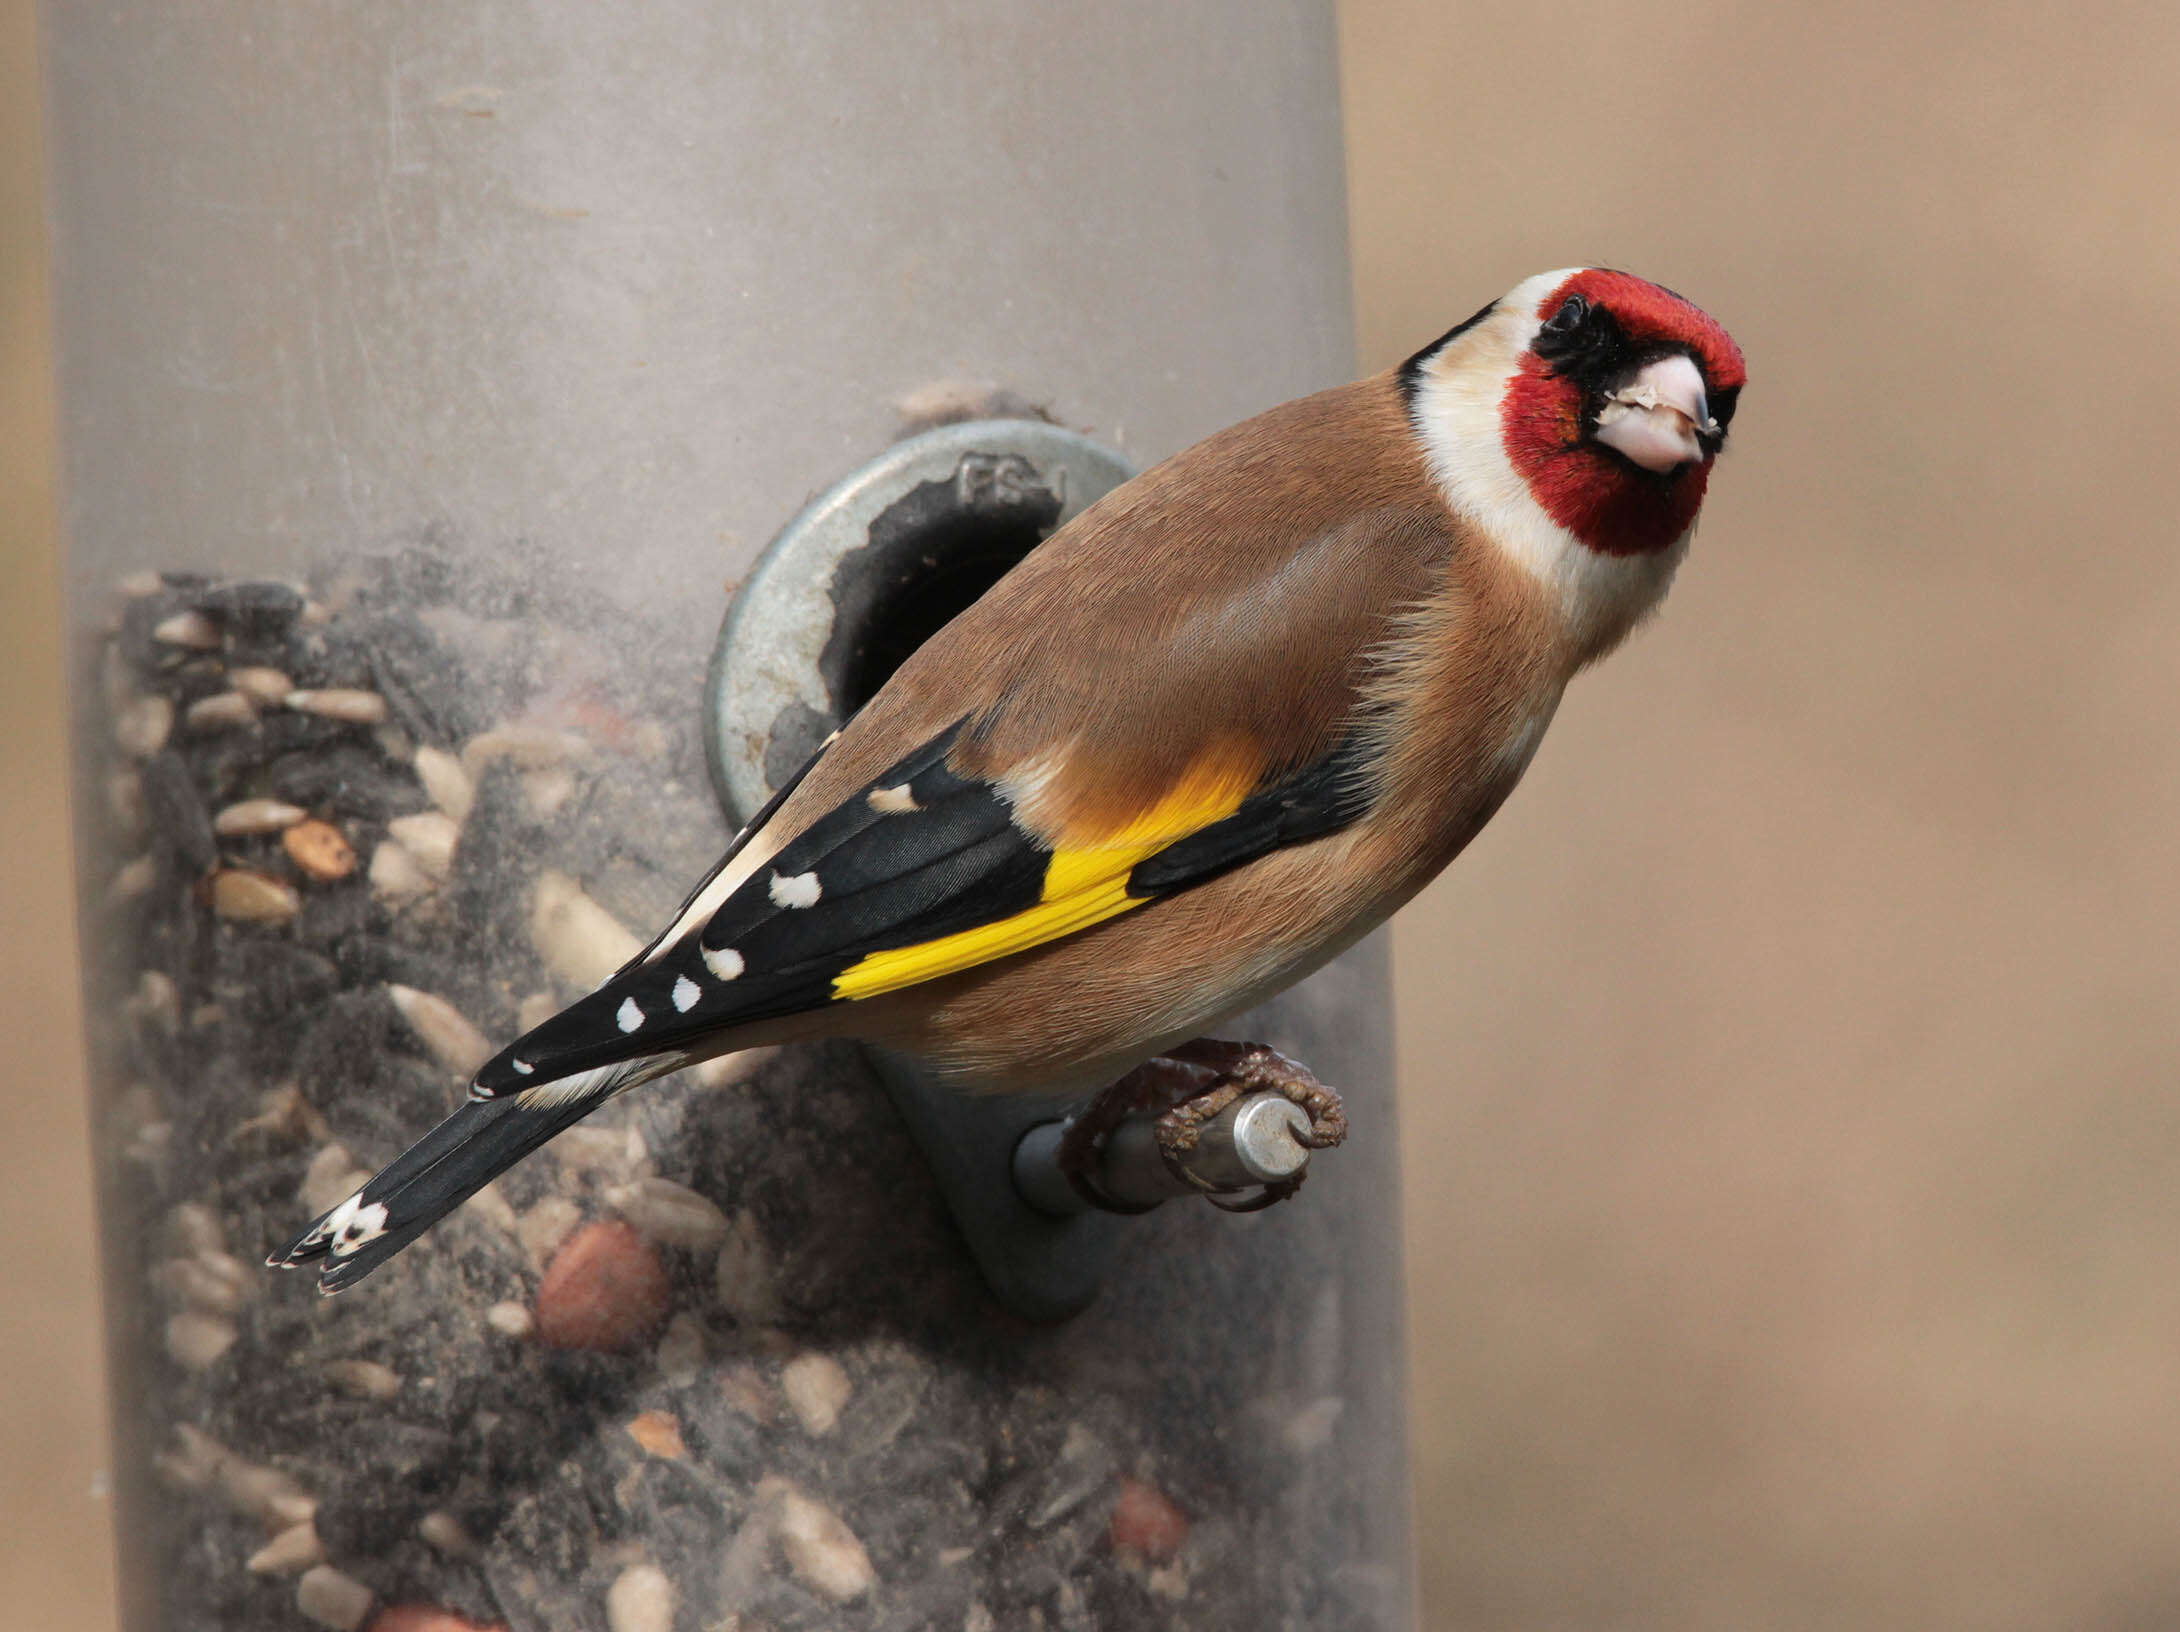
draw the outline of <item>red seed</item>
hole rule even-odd
[[[1129,1552],[1154,1563],[1168,1563],[1178,1554],[1188,1535],[1190,1520],[1161,1492],[1151,1485],[1123,1476],[1110,1520],[1109,1537],[1115,1552]]]
[[[444,1609],[421,1605],[399,1605],[385,1608],[367,1624],[364,1632],[506,1632],[502,1623],[476,1623]]]
[[[655,1250],[636,1229],[617,1219],[590,1223],[567,1237],[546,1268],[535,1306],[538,1340],[554,1347],[609,1351],[625,1350],[644,1339],[666,1316],[671,1302],[667,1274]]]
[[[314,879],[329,881],[346,877],[356,868],[355,852],[340,831],[324,820],[308,819],[287,828],[282,835],[282,843],[288,854],[305,873]]]
[[[678,1420],[670,1413],[654,1410],[641,1413],[624,1425],[626,1432],[651,1456],[666,1459],[678,1460],[686,1457],[687,1451]]]

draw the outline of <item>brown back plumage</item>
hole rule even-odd
[[[908,660],[779,814],[782,831],[792,832],[881,772],[890,756],[968,715],[974,724],[954,756],[964,773],[1018,784],[1025,822],[1052,839],[1080,842],[1121,825],[1213,759],[1261,782],[1324,754],[1357,708],[1378,655],[1407,613],[1443,592],[1455,536],[1425,472],[1394,380],[1384,375],[1292,402],[1206,439],[1108,496],[1056,535]]]

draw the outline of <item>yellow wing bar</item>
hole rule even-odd
[[[1063,845],[1050,856],[1039,903],[1005,918],[914,945],[869,954],[835,977],[832,990],[835,999],[862,999],[964,970],[1058,939],[1146,904],[1150,898],[1129,896],[1126,879],[1137,864],[1179,840],[1235,813],[1252,788],[1230,758],[1202,764],[1154,806],[1119,830],[1076,848]]]

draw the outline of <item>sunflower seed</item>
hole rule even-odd
[[[702,1370],[707,1348],[703,1324],[694,1314],[684,1311],[672,1316],[655,1352],[655,1361],[663,1378],[671,1384],[684,1387],[694,1382]]]
[[[553,869],[541,873],[533,890],[530,926],[533,942],[553,973],[573,988],[590,991],[642,951],[643,943],[586,894],[574,879]]]
[[[416,1527],[419,1537],[441,1554],[455,1558],[473,1557],[477,1550],[475,1541],[453,1515],[443,1510],[431,1510],[418,1519]]]
[[[715,1283],[721,1306],[741,1324],[753,1326],[768,1325],[781,1318],[782,1309],[772,1258],[753,1213],[745,1209],[735,1215],[715,1261]]]
[[[255,1275],[237,1259],[223,1252],[203,1252],[189,1257],[169,1260],[152,1270],[152,1279],[159,1287],[201,1312],[213,1315],[231,1315],[239,1311],[256,1285]]]
[[[585,739],[550,726],[506,725],[479,734],[464,744],[460,758],[473,777],[494,761],[504,759],[524,770],[539,770],[587,757],[591,747]]]
[[[413,899],[430,892],[434,886],[433,881],[410,851],[394,839],[382,841],[374,853],[367,873],[374,893],[383,900],[398,902]]]
[[[161,970],[146,969],[140,972],[136,987],[124,1004],[124,1012],[140,1026],[148,1024],[171,1036],[178,1031],[180,1024],[180,994],[175,982]]]
[[[870,1591],[877,1579],[866,1549],[838,1514],[778,1476],[769,1476],[758,1483],[757,1497],[770,1506],[778,1540],[794,1573],[809,1587],[836,1603],[849,1603]]]
[[[192,733],[205,734],[219,731],[248,728],[257,722],[257,709],[249,697],[238,691],[225,691],[201,698],[189,705],[184,714],[184,728]]]
[[[467,821],[476,798],[474,782],[460,760],[443,749],[426,745],[415,749],[413,761],[419,780],[434,803],[458,824]]]
[[[230,669],[227,678],[233,690],[262,706],[279,706],[297,689],[288,673],[276,668],[260,665],[246,665]]]
[[[173,1244],[186,1253],[224,1253],[226,1249],[225,1233],[217,1213],[201,1203],[188,1202],[177,1205],[168,1213],[166,1231],[173,1239]]]
[[[154,1454],[152,1461],[154,1471],[169,1488],[189,1492],[202,1492],[210,1489],[222,1466],[231,1459],[231,1453],[209,1435],[191,1425],[178,1423],[175,1430],[176,1443],[172,1448]]]
[[[114,739],[123,752],[135,758],[143,758],[160,751],[170,736],[174,721],[174,707],[170,700],[159,694],[136,694],[115,711],[113,729]]]
[[[582,1220],[582,1210],[576,1203],[564,1196],[547,1196],[519,1215],[516,1231],[517,1237],[536,1265],[542,1268],[557,1248]]]
[[[271,923],[282,923],[293,920],[301,910],[301,899],[293,887],[266,875],[245,869],[229,868],[215,874],[212,881],[212,906],[216,914],[233,921]]]
[[[232,1323],[216,1316],[193,1310],[176,1314],[168,1320],[164,1328],[166,1349],[170,1357],[188,1372],[203,1372],[214,1364],[237,1341],[238,1331]]]
[[[608,1589],[606,1596],[606,1614],[610,1632],[672,1632],[677,1597],[667,1576],[655,1566],[644,1562],[624,1569]]]
[[[140,774],[133,769],[119,768],[109,773],[104,783],[108,813],[123,836],[134,838],[141,836],[146,824],[146,813]]]
[[[601,1200],[644,1234],[666,1245],[697,1251],[714,1250],[725,1238],[729,1225],[725,1214],[713,1201],[692,1189],[660,1177],[646,1177],[604,1190]]]
[[[357,1165],[345,1146],[338,1143],[329,1143],[316,1152],[310,1160],[297,1191],[298,1202],[315,1214],[328,1211],[368,1181],[369,1173]]]
[[[212,824],[215,833],[224,836],[252,836],[279,832],[303,820],[308,813],[301,807],[277,799],[253,798],[226,806],[213,817]]]
[[[510,1235],[516,1234],[519,1227],[518,1217],[495,1183],[490,1183],[477,1190],[463,1205],[464,1210],[486,1221],[496,1228]]]
[[[522,772],[522,785],[525,804],[533,818],[539,821],[547,821],[559,812],[575,794],[579,785],[573,772],[564,766],[554,766],[542,769]]]
[[[118,905],[138,898],[148,892],[157,880],[158,870],[156,859],[148,854],[134,859],[118,869],[107,888],[105,898],[109,904]]]
[[[388,717],[385,698],[376,692],[353,688],[330,688],[326,689],[292,691],[282,700],[285,707],[297,712],[348,723],[372,725],[380,724]]]
[[[412,855],[425,874],[435,882],[443,883],[450,874],[461,830],[449,816],[440,811],[428,811],[396,818],[387,823],[389,835]]]
[[[152,640],[163,644],[195,650],[216,650],[222,645],[222,635],[217,625],[202,613],[192,610],[177,613],[162,620],[151,631]]]
[[[826,1354],[811,1352],[796,1357],[783,1367],[780,1378],[781,1391],[802,1427],[814,1437],[824,1437],[836,1427],[840,1413],[853,1395],[853,1383],[838,1362]]]
[[[252,1573],[262,1575],[293,1574],[323,1563],[326,1555],[313,1523],[306,1521],[283,1530],[248,1559],[245,1567]]]
[[[369,1587],[328,1565],[321,1564],[306,1570],[298,1584],[296,1599],[298,1609],[307,1617],[338,1632],[357,1632],[374,1606],[375,1595]]]
[[[555,1139],[550,1147],[556,1159],[567,1172],[574,1175],[601,1173],[620,1179],[628,1177],[626,1164],[627,1148],[624,1136],[619,1131],[605,1127],[585,1125],[569,1129],[566,1135]]]
[[[457,1077],[467,1080],[496,1051],[482,1032],[446,1000],[434,994],[399,984],[389,984],[386,991],[410,1028],[440,1062]]]
[[[355,1398],[382,1401],[394,1398],[400,1392],[401,1378],[388,1366],[366,1359],[347,1359],[330,1362],[324,1369],[327,1380],[340,1392]]]
[[[765,1046],[712,1057],[692,1068],[691,1075],[701,1088],[712,1091],[738,1086],[754,1077],[780,1053],[778,1046]]]

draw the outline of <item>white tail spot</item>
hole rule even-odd
[[[702,961],[713,976],[722,981],[732,981],[742,974],[745,966],[743,956],[732,948],[715,949],[704,946],[701,950]]]
[[[633,1033],[643,1024],[645,1016],[632,997],[627,997],[616,1012],[616,1022],[620,1030],[625,1033]]]
[[[700,991],[696,984],[685,975],[678,976],[671,993],[671,1000],[677,1012],[686,1013],[699,999]]]
[[[341,1221],[333,1233],[332,1252],[338,1256],[347,1256],[384,1233],[389,1211],[383,1202],[361,1207],[360,1192],[348,1200],[335,1216]]]

